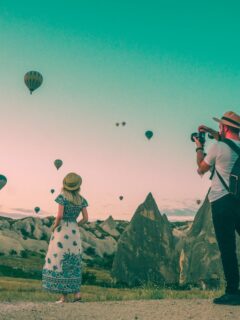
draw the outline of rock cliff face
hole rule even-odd
[[[211,207],[207,197],[199,210],[195,218],[191,228],[184,239],[184,242],[180,251],[180,256],[179,261],[180,269],[179,282],[181,285],[185,285],[189,284],[198,286],[203,288],[216,288],[224,281],[219,249],[217,243],[212,220]],[[238,240],[238,256],[239,254],[239,238]]]
[[[178,266],[174,250],[174,240],[171,227],[165,215],[162,216],[151,193],[150,193],[143,204],[138,207],[131,221],[119,239],[116,253],[113,264],[112,273],[117,282],[124,283],[130,286],[142,284],[150,281],[160,284],[173,284],[178,282]]]
[[[41,219],[32,217],[16,220],[1,217],[0,222],[0,253],[3,255],[15,254],[20,256],[25,250],[34,252],[43,253],[47,250],[48,242],[50,238],[51,232],[50,228],[53,222],[53,218],[49,218]]]
[[[120,233],[117,229],[117,224],[112,217],[113,216],[109,216],[109,218],[100,224],[100,226],[102,229],[103,230],[112,236],[118,239],[120,235]]]
[[[21,256],[25,251],[39,253],[44,255],[47,250],[49,241],[51,234],[51,227],[55,217],[50,217],[42,219],[33,217],[29,217],[21,219],[15,220],[8,218],[0,217],[0,255],[4,256],[12,255]],[[126,222],[116,221],[110,216],[106,221],[102,221],[90,222],[80,228],[83,251],[83,259],[86,261],[92,260],[97,257],[102,258],[106,255],[111,256],[116,252],[117,240],[124,229],[126,225]]]

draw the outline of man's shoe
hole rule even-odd
[[[213,302],[214,304],[231,305],[240,305],[240,295],[236,293],[237,294],[225,294],[220,297],[214,299]]]

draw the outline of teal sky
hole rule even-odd
[[[8,184],[0,193],[0,212],[31,212],[36,204],[42,208],[42,214],[55,214],[56,206],[48,190],[53,187],[60,190],[62,178],[70,171],[77,171],[83,178],[82,194],[90,201],[89,212],[92,219],[104,218],[111,214],[116,218],[128,219],[150,190],[157,200],[160,210],[172,214],[177,210],[196,210],[195,200],[204,197],[210,184],[207,177],[200,179],[196,173],[194,144],[190,142],[189,135],[202,123],[217,129],[217,124],[212,120],[213,116],[221,117],[224,112],[231,110],[240,113],[240,39],[240,3],[236,1],[198,1],[122,1],[118,3],[111,1],[6,1],[0,0],[0,44],[1,142],[0,173],[8,176]],[[44,78],[43,85],[30,97],[22,78],[28,70],[39,70]],[[52,164],[57,157],[64,161],[64,166],[57,173]],[[144,139],[144,131],[153,130],[155,135],[151,141]],[[114,123],[126,121],[127,126],[117,128]],[[124,194],[124,201],[117,200],[120,194]]]

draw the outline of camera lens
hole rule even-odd
[[[191,136],[191,141],[194,142],[194,137],[197,138],[198,138],[198,133],[194,132],[196,133],[192,133]]]

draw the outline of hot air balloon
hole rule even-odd
[[[125,126],[126,124],[126,122],[122,122],[122,126]]]
[[[119,126],[119,123],[116,123],[116,126]]]
[[[55,191],[56,190],[52,189],[49,191],[53,194]]]
[[[62,160],[58,159],[57,158],[54,162],[54,164],[57,169],[57,170],[62,166],[63,162]]]
[[[201,204],[201,200],[199,199],[197,200],[196,201],[196,202],[198,205]]]
[[[7,182],[7,178],[3,175],[0,175],[0,190],[5,186]]]
[[[153,136],[153,132],[149,130],[145,132],[145,136],[150,140]]]
[[[123,200],[124,197],[123,196],[119,196],[119,199],[122,200]]]
[[[30,91],[30,93],[31,95],[33,91],[40,87],[43,81],[43,77],[42,76],[39,72],[35,71],[30,71],[26,73],[24,77],[24,81],[26,85]]]
[[[40,208],[39,207],[35,207],[34,210],[37,214],[40,210]]]

